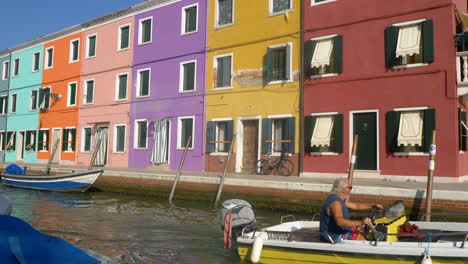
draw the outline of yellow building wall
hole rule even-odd
[[[233,25],[217,28],[215,26],[215,0],[210,0],[208,27],[208,49],[206,69],[207,74],[206,83],[206,121],[211,121],[218,118],[231,118],[234,122],[234,133],[239,134],[240,130],[238,127],[240,123],[239,119],[250,116],[260,117],[259,138],[259,154],[261,147],[261,119],[270,117],[272,115],[289,115],[296,118],[295,141],[295,153],[299,153],[300,87],[299,80],[300,58],[300,1],[293,0],[292,8],[287,14],[269,15],[269,0],[235,0]],[[290,80],[279,83],[271,84],[265,82],[266,57],[268,47],[288,43],[291,48],[291,71]],[[215,89],[216,81],[215,56],[223,55],[232,53],[232,69],[233,75],[232,88],[224,89]],[[234,152],[239,152],[240,139],[238,134],[238,142],[234,148]],[[239,156],[237,156],[236,172],[239,168]],[[207,171],[211,167],[207,165]]]

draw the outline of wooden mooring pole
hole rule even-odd
[[[435,168],[436,143],[436,132],[434,129],[432,133],[431,144],[429,148],[429,163],[427,184],[426,199],[425,221],[430,222],[431,220],[432,199],[433,179],[434,172]]]
[[[189,147],[192,137],[190,135],[186,143],[184,152],[181,160],[180,163],[175,179],[173,183],[172,189],[169,198],[169,202],[172,203],[173,198],[177,183],[178,183],[180,176],[185,160],[187,151]]]
[[[61,139],[57,138],[54,143],[51,154],[50,154],[48,162],[46,168],[46,173],[49,174],[50,172],[50,167],[54,156],[59,144],[60,140]]]
[[[221,177],[216,196],[214,203],[214,207],[216,207],[219,201],[222,191],[224,183],[225,176],[226,174],[230,159],[233,148],[234,143],[236,138],[236,134],[234,134],[231,143],[230,148],[226,161],[223,173]]]
[[[355,134],[353,140],[352,152],[349,166],[348,175],[348,181],[352,184],[355,167],[355,165],[357,157],[356,155],[357,151],[358,139],[359,139],[358,134]]]
[[[89,171],[93,168],[95,159],[96,159],[97,155],[97,153],[99,150],[102,139],[100,137],[99,139],[96,143],[92,156],[91,161],[90,159],[90,163],[88,167],[88,171]]]

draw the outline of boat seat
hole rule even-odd
[[[296,230],[292,232],[291,233],[288,239],[288,241],[309,242],[324,242],[320,240],[320,235],[318,226],[313,228],[303,228]]]

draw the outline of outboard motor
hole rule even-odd
[[[233,237],[239,237],[242,231],[246,227],[250,227],[255,228],[256,219],[251,204],[244,200],[238,199],[230,199],[223,202],[221,206],[220,219],[220,225],[222,230],[224,230],[225,220],[226,216],[230,211],[232,214],[232,231]]]

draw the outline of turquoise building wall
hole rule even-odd
[[[43,62],[43,45],[39,45],[32,48],[12,53],[10,67],[10,78],[7,121],[7,131],[15,131],[16,145],[14,151],[7,151],[5,159],[6,162],[12,162],[21,161],[18,157],[20,149],[20,133],[23,132],[25,137],[26,131],[35,130],[34,151],[28,151],[24,150],[25,144],[23,144],[23,161],[29,163],[33,163],[37,162],[37,138],[39,105],[36,110],[31,110],[31,97],[32,91],[41,89]],[[39,52],[39,71],[33,71],[33,57],[36,52]],[[17,98],[16,113],[11,113],[12,97],[13,94],[17,94]],[[18,58],[20,59],[18,76],[13,76],[14,66],[14,61]]]

